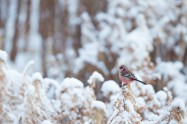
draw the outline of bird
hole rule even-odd
[[[137,78],[125,65],[121,65],[120,67],[119,65],[119,78],[122,82],[122,86],[125,85],[132,83],[133,81],[137,81],[145,85],[147,85],[145,82],[141,81],[138,79]]]

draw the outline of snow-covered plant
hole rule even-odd
[[[135,105],[136,104],[133,94],[131,90],[130,85],[126,85],[128,86],[122,88],[122,92],[123,92],[119,98],[119,100],[118,98],[114,105],[114,112],[110,117],[108,121],[108,124],[123,123],[129,123],[129,124],[131,123],[138,124],[142,119],[140,115],[140,114],[137,113],[136,110],[137,109]]]
[[[106,81],[103,83],[101,88],[103,99],[105,102],[109,102],[113,99],[112,98],[118,97],[116,96],[119,95],[121,92],[121,90],[119,86],[116,82],[112,80],[107,80],[109,81]]]
[[[178,123],[182,124],[183,122],[184,117],[185,119],[185,107],[184,102],[180,99],[175,99],[170,106],[169,109],[170,114],[169,115],[169,120],[167,121],[172,121],[172,123]]]
[[[87,82],[88,82],[91,87],[95,88],[96,83],[99,82],[103,82],[104,80],[103,76],[99,73],[95,71],[94,73],[93,71],[93,73],[89,78]]]
[[[91,104],[93,100],[92,95],[92,93],[86,92],[82,82],[77,79],[73,78],[67,78],[63,80],[63,81],[56,91],[56,98],[54,102],[53,103],[57,113],[55,117],[55,122],[58,123],[82,123],[86,121],[88,121],[89,123],[91,116]]]
[[[0,51],[0,78],[2,81],[5,77],[5,62],[7,58],[7,53],[1,50]]]
[[[0,119],[2,122],[3,123],[7,121],[7,122],[10,121],[7,113],[6,112],[5,107],[4,105],[6,104],[6,100],[8,96],[7,97],[8,93],[7,89],[6,85],[7,87],[6,74],[5,61],[7,58],[7,53],[3,52],[5,51],[0,51]]]
[[[0,49],[0,112],[0,119],[2,124],[9,123],[14,123],[18,122],[19,118],[20,118],[21,114],[23,99],[23,95],[21,92],[20,88],[23,82],[22,83],[23,77],[23,75],[16,71],[9,69],[8,68],[6,64],[7,54],[5,51],[1,51]]]
[[[92,115],[93,123],[96,124],[100,124],[98,123],[105,124],[106,122],[106,106],[103,102],[99,101],[93,101],[91,105],[92,111]]]
[[[122,88],[123,93],[122,93],[116,101],[114,105],[114,109],[113,113],[109,116],[108,124],[117,124],[122,123],[133,124],[148,123],[152,124],[167,123],[174,123],[172,122],[179,123],[183,123],[185,118],[185,114],[186,110],[184,106],[184,102],[182,99],[178,99],[173,101],[172,98],[171,93],[166,89],[168,88],[164,88],[164,91],[160,91],[156,93],[154,92],[153,87],[150,85],[144,87],[140,85],[136,84],[134,85],[128,85]]]
[[[52,105],[50,101],[47,97],[44,90],[43,85],[43,78],[41,74],[39,73],[34,73],[31,79],[31,82],[28,83],[26,92],[24,100],[24,108],[25,108],[23,113],[24,113],[21,118],[21,122],[24,123],[32,124],[33,123],[41,123],[46,119],[50,119],[54,113],[55,112]],[[31,117],[32,115],[32,119]]]
[[[184,99],[187,104],[187,94],[183,93],[186,92],[187,92],[187,89],[186,78],[185,76],[181,71],[183,67],[183,64],[180,62],[161,62],[159,60],[156,68],[155,71],[159,73],[160,74],[162,78],[161,79],[163,80],[160,80],[156,87],[158,90],[162,88],[163,87],[167,86],[172,92],[175,96],[179,97]]]

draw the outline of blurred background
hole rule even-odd
[[[75,77],[84,82],[86,82],[89,76],[96,70],[103,75],[106,80],[111,79],[119,82],[117,71],[119,65],[124,64],[134,71],[144,80],[153,85],[156,90],[161,89],[167,85],[171,90],[176,83],[179,88],[186,86],[187,67],[187,1],[183,0],[172,0],[168,1],[158,0],[109,0],[44,0],[0,0],[0,49],[9,53],[9,65],[21,72],[22,72],[29,61],[34,60],[34,65],[31,66],[30,71],[33,72],[37,71],[42,72],[43,76],[52,78],[61,82],[66,77]],[[175,83],[173,85],[169,85],[172,81]]]

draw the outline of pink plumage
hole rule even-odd
[[[146,83],[141,81],[137,79],[134,75],[126,66],[122,65],[119,67],[119,78],[122,82],[123,86],[124,85],[134,82],[132,81],[137,81],[146,85]]]

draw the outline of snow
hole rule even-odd
[[[163,91],[158,91],[156,94],[157,98],[162,105],[164,105],[166,100],[167,100],[167,94]]]
[[[84,89],[83,84],[83,83],[77,79],[75,78],[65,78],[58,88],[56,89],[55,93],[57,98],[59,98],[61,100],[65,99],[64,103],[65,102],[68,106],[73,106],[75,105],[70,103],[72,103],[72,96],[74,96],[80,98],[81,98],[83,94],[82,91],[83,87]],[[69,94],[63,93],[64,92],[69,92]],[[77,104],[79,104],[78,102]]]
[[[32,81],[37,81],[42,82],[43,80],[43,78],[40,72],[35,72],[32,76]]]
[[[179,123],[175,120],[172,120],[168,123],[171,124],[176,124]]]
[[[0,60],[2,61],[6,61],[8,56],[6,52],[1,50],[0,51]]]
[[[24,76],[16,71],[14,70],[7,70],[6,73],[7,76],[6,76],[8,80],[7,81],[8,86],[11,90],[11,91],[15,96],[20,94],[19,93],[19,91],[18,93],[20,86],[21,88],[21,84],[22,86],[24,82],[23,83]]]
[[[95,109],[99,109],[104,111],[106,114],[106,106],[103,102],[99,101],[96,101],[96,100],[92,102],[91,107],[91,108]]]
[[[141,106],[145,106],[146,104],[143,98],[139,97],[137,98],[136,99],[136,103],[137,103]]]
[[[85,3],[78,0],[67,0],[58,1],[50,5],[51,9],[47,10],[47,3],[44,10],[40,8],[40,0],[32,0],[29,5],[27,2],[20,2],[20,13],[17,12],[18,0],[8,2],[0,1],[0,6],[1,14],[3,18],[1,19],[3,26],[0,27],[0,47],[8,52],[0,50],[0,58],[1,62],[0,71],[0,95],[1,99],[0,104],[0,117],[1,123],[39,123],[44,124],[73,123],[77,124],[82,123],[93,123],[95,120],[93,116],[93,111],[98,109],[104,111],[107,117],[105,121],[109,124],[130,123],[150,124],[161,123],[187,123],[186,115],[187,109],[186,105],[187,101],[187,76],[185,54],[187,39],[187,20],[186,22],[187,5],[186,1],[172,1],[170,2],[161,0],[153,1],[110,0],[104,1],[105,10],[94,10],[95,6],[90,7]],[[119,80],[117,75],[118,65],[125,64],[136,74],[138,79],[145,81],[148,85],[143,85],[135,82],[122,89],[117,83]],[[16,27],[15,22],[18,17],[19,31],[17,38],[17,53],[15,62],[5,61],[11,52]],[[40,26],[40,20],[42,12],[47,19],[50,15],[54,20],[49,22],[52,30],[43,36],[43,30]],[[43,79],[41,74],[42,70],[41,49],[43,40],[46,44],[46,65],[48,77]],[[53,44],[55,41],[59,46],[55,50]],[[64,15],[62,19],[59,15]],[[58,51],[54,56],[54,51]],[[96,87],[91,86],[96,83]],[[101,114],[96,112],[97,116]],[[92,11],[96,12],[93,15]],[[175,117],[182,117],[177,119]]]
[[[62,94],[60,97],[60,99],[64,100],[65,103],[71,107],[73,107],[72,101],[71,100],[71,96],[68,94]]]
[[[109,119],[107,123],[108,124],[112,121],[112,118],[113,120],[115,116],[116,117],[119,112],[119,110],[117,109],[115,109]]]
[[[41,123],[44,124],[52,124],[49,120],[45,120]]]
[[[30,67],[31,68],[32,65],[34,65],[34,61],[32,60],[30,61],[29,61],[27,65],[25,67],[22,73],[25,75],[28,71]]]
[[[104,81],[104,77],[99,73],[96,71],[93,72],[93,73],[89,78],[87,82],[90,84],[99,82],[103,82]]]
[[[127,43],[133,44],[136,45],[132,47],[137,48],[139,48],[139,50],[142,49],[138,47],[144,47],[141,45],[142,43],[149,46],[150,48],[148,49],[152,50],[152,44],[151,46],[152,39],[148,28],[146,24],[144,15],[138,15],[137,19],[138,27],[138,28],[129,33],[127,37]]]
[[[27,95],[31,95],[35,93],[35,89],[34,86],[29,86],[26,93]]]
[[[185,110],[185,105],[184,100],[180,99],[181,98],[178,98],[174,99],[174,100],[169,108],[170,112],[173,108],[175,108],[179,107],[181,110]]]
[[[158,60],[158,65],[156,69],[157,70],[161,73],[164,74],[166,74],[174,76],[176,74],[175,71],[180,70],[183,68],[183,64],[180,62],[173,62],[175,63],[171,62],[159,62]]]
[[[60,86],[61,90],[69,89],[78,88],[83,88],[83,83],[79,80],[75,78],[65,78],[61,84]]]
[[[181,98],[185,99],[187,98],[186,94],[182,94],[187,91],[187,85],[185,81],[186,79],[183,73],[181,73],[181,69],[183,68],[183,64],[180,62],[164,62],[158,61],[158,64],[155,70],[157,72],[161,74],[162,78],[163,81],[166,82],[168,81],[169,83],[167,84],[169,89],[173,89],[175,95],[176,95]]]
[[[102,85],[101,90],[105,96],[106,95],[112,93],[113,94],[117,94],[121,92],[121,90],[119,86],[116,82],[112,80],[107,80],[109,81],[105,81]]]
[[[143,91],[142,89],[141,93],[146,94],[150,94],[151,95],[155,94],[155,90],[154,90],[152,85],[145,85],[147,86],[142,86]],[[137,90],[135,92],[136,95],[136,92],[140,92]],[[137,84],[139,86],[142,84]],[[133,89],[133,91],[134,91],[134,90]]]
[[[43,88],[45,89],[46,93],[49,98],[54,99],[55,97],[55,90],[60,87],[59,81],[58,83],[56,80],[55,80],[47,78],[44,78]]]

